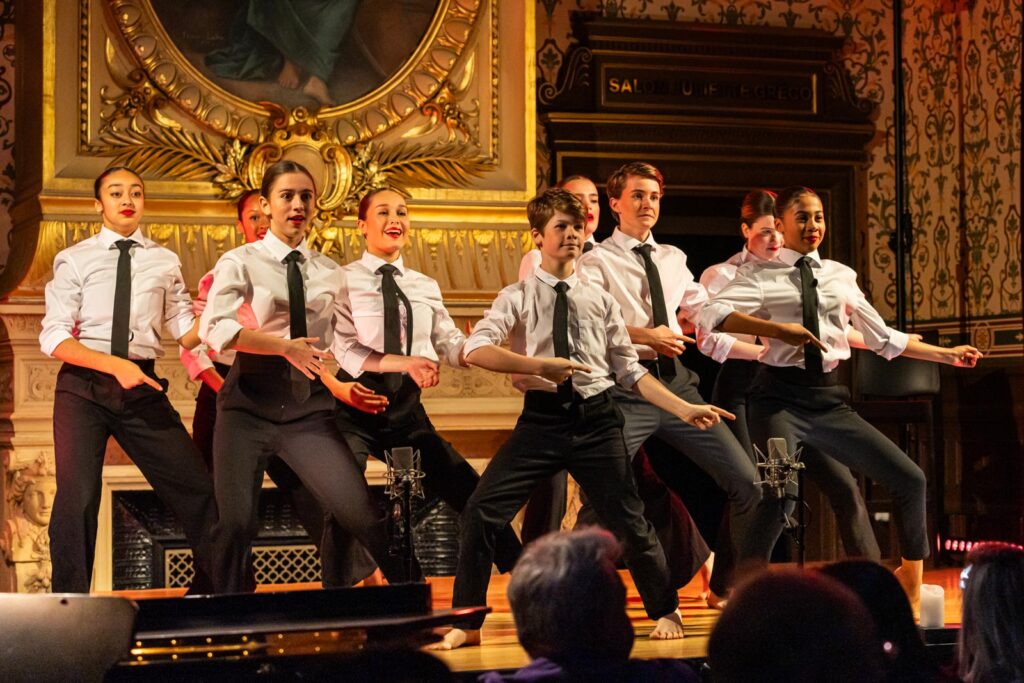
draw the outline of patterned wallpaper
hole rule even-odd
[[[4,268],[10,248],[11,224],[10,211],[14,197],[14,58],[15,52],[14,0],[0,0],[0,272]]]
[[[904,56],[907,64],[909,201],[915,229],[913,257],[914,309],[918,323],[1003,318],[1020,330],[1021,300],[1021,0],[906,0]],[[537,0],[538,77],[552,83],[570,44],[570,11],[597,11],[607,17],[825,29],[848,40],[842,58],[852,77],[859,96],[877,103],[877,135],[871,146],[867,174],[869,189],[869,221],[861,243],[867,248],[860,261],[869,271],[862,280],[876,306],[888,317],[894,316],[894,264],[887,237],[894,223],[892,41],[891,3],[877,0]],[[546,172],[547,154],[540,143],[539,165]]]

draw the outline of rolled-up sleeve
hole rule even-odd
[[[358,377],[362,374],[365,361],[375,351],[369,347],[359,342],[357,329],[354,321],[347,273],[336,298],[335,305],[335,322],[333,352],[339,367],[352,377]]]
[[[727,360],[735,342],[737,341],[735,337],[726,333],[712,331],[708,332],[699,324],[696,332],[698,349],[705,355],[719,363],[723,363]]]
[[[624,388],[631,390],[647,371],[639,362],[638,356],[630,340],[629,335],[618,305],[611,296],[607,295],[608,306],[605,318],[607,347],[607,356],[609,368],[617,383]]]
[[[208,295],[207,305],[200,319],[199,334],[201,339],[217,353],[222,353],[226,345],[236,338],[243,326],[238,319],[238,311],[243,304],[250,286],[245,275],[244,265],[229,254],[220,259],[214,269],[214,281]]]
[[[482,319],[477,323],[463,348],[464,354],[467,358],[474,350],[490,345],[500,346],[508,338],[520,317],[517,308],[517,301],[521,301],[521,288],[514,285],[500,292]]]
[[[171,284],[165,295],[164,326],[174,339],[179,339],[191,330],[195,322],[195,315],[193,309],[192,300],[187,286],[182,275],[180,261],[176,260],[175,267],[173,272]]]
[[[57,255],[53,268],[54,278],[45,286],[45,313],[39,338],[41,351],[48,356],[52,357],[54,350],[64,341],[74,337],[74,329],[79,316],[82,299],[82,281],[72,260],[62,253]]]
[[[860,289],[854,285],[856,295],[851,305],[850,320],[851,326],[863,335],[866,346],[879,355],[889,360],[902,354],[905,350],[910,337],[905,333],[886,326],[883,318],[870,304]]]
[[[684,267],[680,277],[689,280],[689,282],[683,291],[682,296],[677,305],[681,310],[685,318],[696,325],[700,314],[708,299],[708,295],[705,289],[700,283],[695,281],[691,273],[688,268]],[[669,314],[673,312],[670,309]]]
[[[214,368],[213,362],[207,354],[206,347],[203,343],[191,350],[179,346],[179,357],[188,374],[189,378],[194,381],[205,371]]]
[[[443,304],[439,287],[432,295],[429,302],[433,313],[433,318],[431,330],[431,343],[439,358],[453,368],[464,369],[459,361],[466,339],[465,334],[460,330]]]
[[[763,293],[759,283],[756,280],[739,275],[723,287],[701,310],[697,323],[702,333],[707,335],[714,334],[719,326],[730,314],[737,312],[754,315],[763,307]]]

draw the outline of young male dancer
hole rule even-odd
[[[622,436],[622,420],[609,391],[615,383],[636,392],[699,431],[714,427],[725,412],[707,405],[692,405],[669,392],[640,365],[615,303],[607,293],[575,277],[574,264],[583,243],[584,207],[565,190],[551,189],[534,198],[527,207],[531,233],[542,255],[542,265],[533,277],[503,289],[464,346],[467,362],[486,369],[512,374],[513,384],[525,394],[524,409],[511,436],[491,461],[462,515],[460,554],[453,595],[453,608],[485,604],[496,534],[513,517],[538,482],[565,468],[577,480],[604,524],[625,542],[625,562],[633,575],[648,615],[657,623],[650,637],[657,639],[682,638],[683,632],[676,593],[671,584],[665,555],[652,526],[644,517]],[[467,644],[478,644],[482,615],[458,623],[439,646],[448,649]],[[508,339],[511,351],[500,347]]]
[[[759,335],[766,345],[749,403],[751,433],[756,443],[768,437],[786,436],[791,452],[804,443],[829,454],[837,460],[887,487],[892,492],[902,560],[897,575],[912,602],[918,600],[924,559],[930,554],[926,526],[926,483],[924,473],[904,452],[849,408],[849,390],[838,383],[836,367],[850,356],[847,328],[850,324],[861,333],[867,346],[885,358],[904,356],[963,367],[974,367],[982,353],[967,344],[947,349],[923,343],[887,326],[857,285],[857,272],[837,262],[821,258],[817,251],[827,231],[821,199],[809,188],[796,186],[780,191],[776,205],[776,228],[782,232],[785,246],[775,261],[744,265],[699,316],[702,330]],[[769,539],[774,543],[782,527],[776,525]]]
[[[708,296],[687,267],[687,257],[680,249],[655,241],[652,230],[658,220],[663,186],[662,173],[645,162],[630,162],[616,170],[606,182],[610,206],[620,222],[613,234],[578,261],[579,277],[608,292],[619,305],[633,346],[645,367],[673,394],[695,405],[704,403],[697,390],[698,376],[676,360],[685,348],[675,309],[680,308],[684,317],[694,324]],[[772,544],[766,537],[780,512],[762,498],[756,468],[731,431],[722,423],[705,430],[696,429],[641,396],[614,387],[612,394],[625,419],[624,434],[628,453],[633,456],[642,443],[655,434],[688,457],[709,474],[728,496],[728,515],[720,528],[717,549],[731,542],[731,552],[725,554],[740,561],[768,559]],[[718,559],[711,576],[712,604],[718,603],[730,586],[733,567]]]
[[[105,170],[94,182],[95,207],[104,222],[99,233],[60,252],[54,261],[53,278],[45,287],[46,311],[40,336],[41,351],[62,361],[54,398],[54,436],[57,488],[49,530],[53,592],[88,593],[93,569],[103,463],[108,437],[113,436],[182,524],[196,563],[195,591],[205,589],[211,560],[209,533],[217,519],[212,482],[193,443],[165,394],[166,382],[155,377],[154,360],[164,354],[161,339],[164,329],[186,347],[198,345],[191,303],[177,255],[145,237],[139,227],[145,204],[143,181],[131,169],[116,167]]]
[[[396,447],[412,447],[420,452],[426,493],[437,496],[461,513],[479,479],[477,472],[435,429],[424,410],[420,391],[439,382],[438,364],[442,360],[451,367],[462,368],[461,351],[465,336],[446,311],[437,281],[405,265],[400,251],[408,243],[410,219],[404,196],[388,188],[368,192],[360,202],[357,225],[365,239],[365,250],[360,259],[342,267],[344,283],[336,305],[337,319],[333,352],[339,365],[338,380],[358,381],[386,399],[386,409],[371,416],[339,403],[336,418],[337,426],[363,469],[370,455],[383,459],[384,452]],[[510,525],[500,532],[495,559],[500,572],[511,571],[522,548]],[[361,563],[359,549],[347,542],[351,563]],[[328,377],[324,382],[334,392],[342,382]],[[334,539],[339,548],[347,545],[343,537]]]

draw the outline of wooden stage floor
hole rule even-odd
[[[647,637],[653,626],[643,611],[639,596],[628,573],[620,572],[627,587],[627,609],[636,633],[632,658],[656,658],[697,659],[705,657],[708,638],[719,612],[708,608],[699,597],[699,581],[695,579],[678,593],[687,637],[674,641],[652,641]],[[465,672],[513,669],[526,665],[530,659],[518,643],[506,595],[507,575],[492,576],[487,603],[494,609],[488,616],[483,629],[481,646],[464,648],[449,652],[433,652],[455,672]],[[959,583],[960,569],[953,568],[925,571],[924,583],[941,585],[945,591],[946,627],[959,625],[961,606]],[[428,580],[432,588],[434,609],[449,609],[453,582],[452,577],[433,577]],[[160,597],[182,596],[184,589],[157,589],[140,591],[120,591],[113,594],[137,600]],[[315,584],[261,586],[259,592],[318,588]]]

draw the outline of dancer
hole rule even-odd
[[[255,505],[268,458],[276,453],[288,464],[336,522],[354,534],[368,548],[390,582],[408,580],[400,559],[388,556],[386,522],[372,504],[364,477],[334,422],[335,399],[319,377],[329,377],[322,362],[333,339],[335,303],[344,285],[344,277],[337,263],[305,246],[306,231],[315,207],[315,183],[307,170],[295,162],[281,161],[265,172],[261,189],[261,210],[270,216],[270,230],[262,240],[229,251],[218,261],[200,328],[203,339],[217,354],[233,348],[237,355],[218,396],[218,415],[214,439],[214,480],[221,515],[213,534],[215,557],[213,580],[218,592],[240,592],[249,588],[245,580],[251,542],[257,522]],[[248,329],[237,319],[241,306],[249,305],[259,329]]]
[[[341,382],[358,381],[386,399],[386,409],[370,417],[346,405],[338,405],[337,424],[362,469],[371,455],[381,459],[394,447],[412,447],[420,453],[426,493],[440,498],[460,513],[480,479],[473,467],[436,431],[424,409],[420,390],[438,384],[440,360],[454,368],[465,368],[460,355],[465,337],[444,307],[438,282],[404,264],[401,251],[408,241],[411,220],[404,197],[390,188],[369,191],[359,203],[357,226],[364,237],[366,248],[360,259],[342,267],[345,284],[337,302],[338,317],[333,350],[340,367],[337,377],[324,380],[334,392]],[[500,572],[511,571],[522,548],[510,525],[500,532],[495,559]],[[339,537],[335,541],[340,548],[348,545],[352,563],[359,563],[359,551]]]
[[[926,344],[888,327],[857,285],[855,272],[846,266],[820,257],[818,250],[826,231],[822,202],[815,192],[805,187],[790,187],[778,194],[776,228],[782,232],[785,245],[775,261],[745,265],[704,310],[699,320],[703,330],[759,335],[767,347],[750,396],[750,428],[755,442],[765,442],[769,436],[786,436],[791,452],[805,444],[829,453],[832,457],[887,487],[893,498],[902,559],[897,575],[912,602],[918,600],[924,560],[929,554],[925,503],[926,483],[924,473],[904,452],[849,408],[849,390],[838,383],[836,367],[850,355],[846,329],[850,324],[863,335],[866,346],[887,359],[901,355],[963,367],[973,367],[982,356],[978,350],[968,345],[946,348]],[[774,543],[782,529],[779,521],[769,537]]]
[[[181,522],[196,564],[196,577],[191,590],[200,592],[210,565],[209,532],[217,518],[211,480],[194,445],[166,395],[167,382],[155,375],[154,362],[164,353],[161,341],[164,329],[188,349],[198,344],[191,303],[176,254],[145,237],[139,227],[144,212],[145,194],[142,178],[124,166],[106,169],[94,182],[95,209],[104,222],[98,234],[61,251],[54,260],[53,278],[45,288],[46,311],[40,336],[41,351],[64,362],[57,377],[54,401],[54,438],[57,486],[49,529],[53,592],[88,593],[93,569],[103,463],[108,437],[113,436],[143,474],[155,492]]]
[[[324,547],[325,514],[316,499],[281,457],[271,456],[267,462],[266,472],[277,488],[291,504],[300,522],[320,554],[322,579],[325,586],[349,585],[371,573],[374,567],[355,579],[350,579],[338,563],[338,554],[330,542]],[[192,350],[180,347],[180,358],[192,381],[201,380],[201,385],[196,400],[192,434],[209,472],[213,472],[213,445],[216,420],[216,397],[235,358],[235,352],[230,349],[219,355],[201,344]],[[236,208],[238,217],[236,226],[247,245],[263,239],[269,227],[269,217],[260,210],[260,190],[248,190],[237,200]],[[355,383],[348,383],[340,392],[344,399],[358,409],[370,413],[381,411],[386,404],[386,399]],[[213,280],[212,270],[200,280],[193,306],[196,316],[202,315]],[[239,322],[250,329],[257,327],[251,307],[243,304],[238,311]]]
[[[565,468],[578,482],[605,525],[625,541],[625,562],[633,575],[649,617],[657,622],[650,636],[656,639],[681,638],[683,631],[676,593],[670,582],[665,554],[650,523],[645,519],[622,438],[622,420],[609,391],[617,381],[699,431],[714,427],[725,412],[710,406],[694,406],[669,392],[639,364],[615,302],[606,292],[577,278],[573,269],[583,241],[585,211],[577,199],[565,190],[551,189],[532,199],[527,208],[532,237],[542,253],[542,265],[533,278],[504,288],[464,346],[467,361],[484,369],[512,374],[513,384],[525,394],[524,409],[512,434],[491,461],[462,515],[459,562],[453,592],[453,608],[485,604],[497,532],[512,518],[538,482]],[[457,623],[439,646],[445,649],[479,643],[482,614]],[[511,351],[500,347],[508,339]]]
[[[684,318],[694,323],[708,297],[687,267],[687,256],[676,247],[656,242],[652,232],[659,215],[664,178],[654,166],[643,162],[629,162],[615,171],[606,182],[610,205],[620,223],[611,236],[579,260],[579,277],[608,292],[619,305],[632,343],[643,364],[670,392],[694,405],[704,403],[697,390],[698,376],[677,360],[689,338],[682,335],[675,311],[679,307]],[[624,434],[628,453],[632,456],[649,437],[656,435],[695,462],[727,493],[729,504],[725,523],[721,524],[715,548],[731,544],[727,557],[765,561],[773,545],[765,536],[774,526],[778,512],[774,505],[762,500],[756,469],[742,446],[725,425],[718,424],[706,430],[699,430],[634,393],[613,387],[612,394],[625,419]],[[710,583],[709,604],[718,605],[732,583],[733,566],[717,557]]]
[[[881,554],[857,480],[848,467],[807,445],[802,452],[802,460],[807,465],[806,474],[827,497],[835,515],[838,529],[847,556],[880,561]],[[747,424],[746,406],[749,392],[758,368],[756,360],[765,349],[752,335],[705,334],[698,331],[698,345],[705,354],[722,363],[712,393],[712,402],[736,414],[737,419],[727,424],[753,459],[754,454]],[[745,196],[741,210],[741,229],[745,239],[744,248],[725,262],[708,267],[701,276],[701,283],[712,297],[734,278],[738,269],[745,264],[774,260],[783,246],[782,234],[775,227],[775,193],[767,190],[753,190]],[[847,334],[852,346],[864,348],[862,334],[848,327]]]

